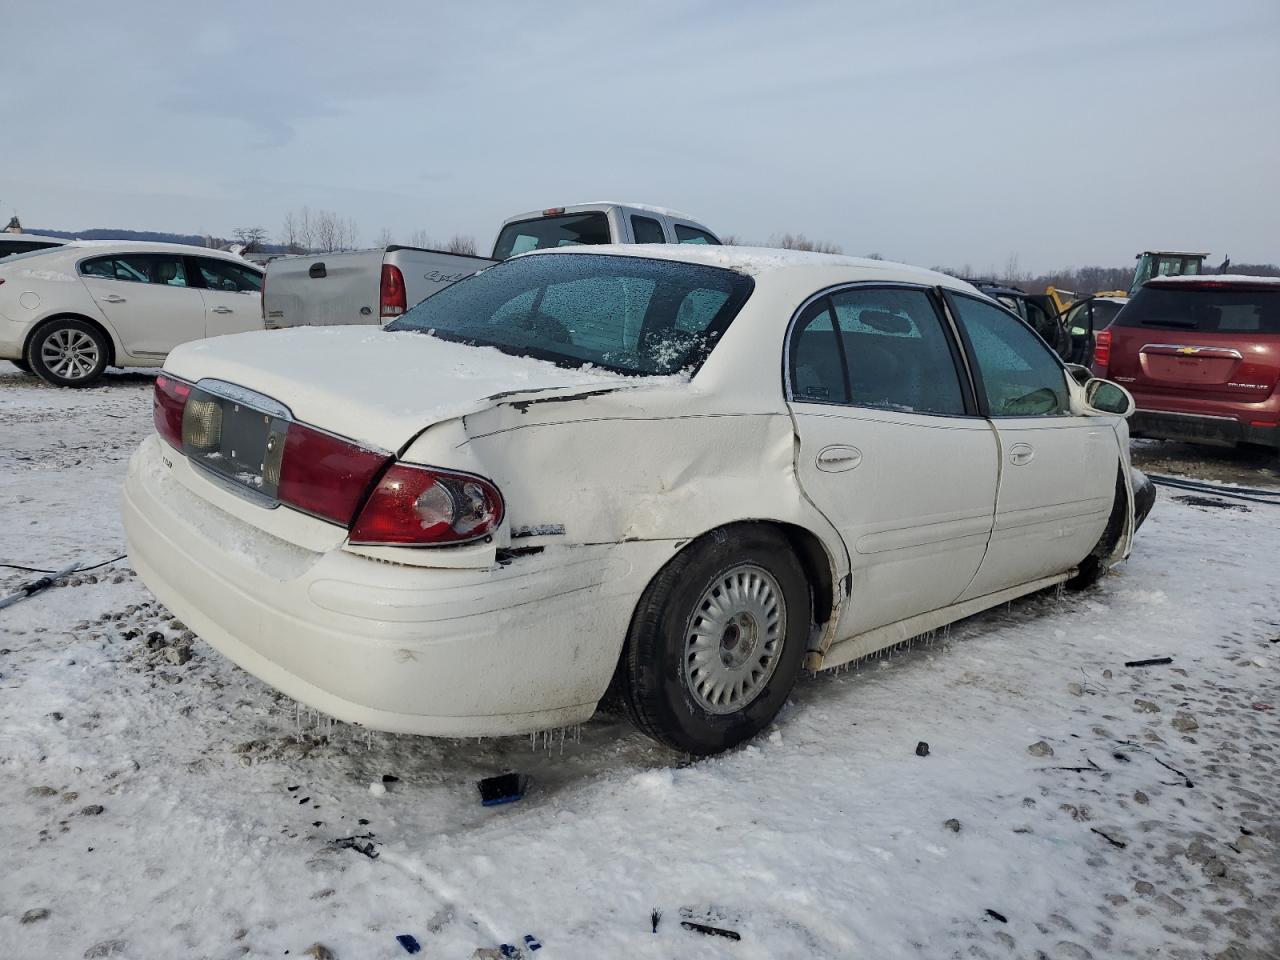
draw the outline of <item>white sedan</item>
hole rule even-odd
[[[263,328],[261,304],[262,269],[230,253],[184,245],[121,241],[77,241],[0,260],[0,357],[56,385],[78,387],[95,382],[107,367],[156,367],[175,346],[196,339]]]
[[[155,433],[133,456],[122,501],[132,563],[157,596],[214,647],[269,684],[330,715],[383,730],[447,736],[514,734],[584,722],[612,684],[638,727],[662,742],[695,755],[717,752],[754,735],[773,720],[801,670],[832,667],[1055,583],[1089,585],[1128,553],[1136,524],[1127,437],[1128,393],[1108,381],[1075,382],[1045,343],[1010,313],[956,278],[882,261],[749,249],[652,247],[538,252],[507,261],[431,296],[382,331],[363,327],[306,328],[201,341],[173,351],[155,388]]]

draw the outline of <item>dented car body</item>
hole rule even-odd
[[[1010,599],[1063,581],[1090,582],[1130,552],[1135,520],[1123,390],[1100,380],[1081,387],[1028,327],[957,279],[887,262],[753,250],[595,248],[589,253],[550,251],[517,258],[433,296],[389,328],[302,328],[196,342],[171,353],[157,391],[157,431],[132,458],[122,503],[132,562],[157,596],[214,647],[272,686],[335,717],[383,730],[445,736],[516,734],[585,721],[614,682],[641,729],[682,750],[712,753],[758,732],[782,704],[799,669],[835,666]],[[1121,398],[1106,413],[1097,384]]]

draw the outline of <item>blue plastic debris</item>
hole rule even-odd
[[[491,806],[513,802],[522,799],[528,787],[530,780],[528,775],[508,773],[483,779],[477,783],[483,806]]]
[[[415,937],[409,934],[402,934],[395,937],[398,942],[409,954],[415,954],[420,952],[422,948],[420,944]]]

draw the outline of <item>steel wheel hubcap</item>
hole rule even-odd
[[[719,576],[705,590],[688,622],[682,667],[687,688],[701,709],[714,714],[730,714],[745,708],[765,689],[776,667],[786,631],[786,610],[781,587],[769,572],[754,564],[741,564]]]
[[[70,329],[59,329],[50,334],[44,341],[41,348],[41,358],[46,368],[61,377],[74,380],[86,377],[94,371],[100,359],[99,347],[90,335],[80,330]]]

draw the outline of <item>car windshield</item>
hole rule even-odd
[[[65,249],[63,246],[49,246],[35,249],[20,253],[16,253],[0,257],[0,265],[8,266],[18,261],[59,252]]]
[[[1117,326],[1191,330],[1208,333],[1244,333],[1280,334],[1280,285],[1274,285],[1274,289],[1233,285],[1201,286],[1197,284],[1182,284],[1176,287],[1171,284],[1164,287],[1144,286],[1120,313],[1116,320]]]
[[[507,224],[502,230],[495,244],[493,259],[502,260],[526,252],[557,247],[593,244],[597,245],[610,243],[611,237],[607,216],[602,211],[544,217]]]
[[[509,353],[547,359],[564,366],[595,366],[632,375],[665,375],[699,367],[751,293],[753,280],[728,269],[676,261],[584,253],[517,257],[438,291],[387,326],[388,330],[412,330],[471,345],[493,346]]]

